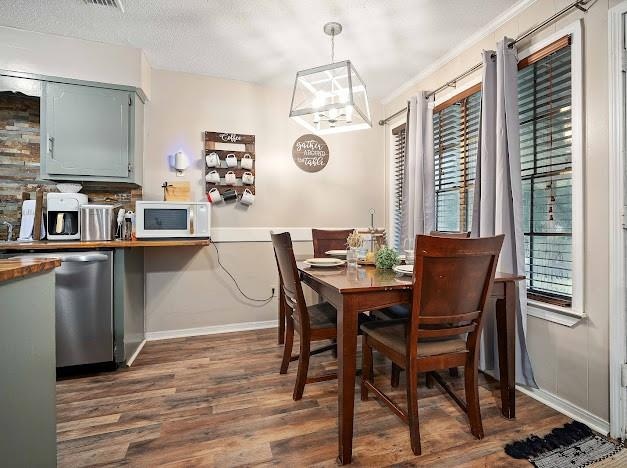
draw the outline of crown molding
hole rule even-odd
[[[381,100],[382,104],[386,105],[412,87],[451,61],[468,48],[482,40],[519,14],[538,0],[521,0],[506,10],[486,25],[451,49],[439,59],[429,65],[412,78],[404,83],[393,92]]]

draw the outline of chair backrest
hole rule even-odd
[[[471,234],[471,232],[459,232],[439,231],[431,231],[429,235],[433,236],[451,238],[470,238]]]
[[[280,278],[280,286],[284,292],[285,303],[288,308],[288,313],[292,312],[298,315],[302,327],[309,327],[309,319],[299,274],[293,249],[290,233],[285,232],[277,234],[271,233],[271,237]]]
[[[467,348],[475,347],[481,326],[481,319],[494,279],[496,267],[504,236],[470,239],[465,239],[418,235],[416,238],[412,304],[408,344],[408,352],[410,356],[416,357],[416,344],[419,338],[435,338],[448,337],[467,333]]]
[[[328,230],[312,229],[312,236],[314,253],[314,257],[326,257],[325,252],[332,250],[343,250],[347,248],[347,238],[353,231],[353,229],[334,230]]]

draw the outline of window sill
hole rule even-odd
[[[527,300],[527,315],[545,320],[565,326],[572,327],[587,317],[585,313],[578,313],[569,308],[562,307],[533,300]]]

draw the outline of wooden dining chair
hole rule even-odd
[[[330,250],[343,250],[347,249],[347,239],[354,229],[330,230],[312,229],[312,239],[313,243],[314,257],[318,258],[326,256],[326,252]]]
[[[504,236],[473,239],[459,239],[418,235],[416,239],[412,300],[409,320],[382,320],[369,322],[360,326],[363,332],[362,349],[363,359],[361,389],[361,400],[368,400],[370,390],[393,410],[409,427],[412,451],[417,455],[421,454],[418,408],[418,373],[427,373],[433,377],[461,408],[467,414],[472,434],[480,440],[483,436],[478,389],[478,350],[483,314],[494,280],[496,267]],[[407,372],[407,411],[400,408],[393,400],[374,385],[373,372],[373,348],[382,353]],[[436,371],[464,365],[465,402],[457,396]]]
[[[409,304],[400,304],[377,311],[377,317],[380,319],[407,319],[409,316]],[[464,239],[470,238],[471,232],[435,231],[430,231],[431,236],[451,238]],[[396,388],[399,384],[401,368],[392,363],[391,380],[391,385]],[[458,368],[454,367],[449,370],[450,375],[454,377],[459,377],[459,373]],[[430,389],[433,385],[433,380],[427,375],[427,385]]]
[[[304,390],[305,384],[338,378],[336,373],[326,373],[308,378],[309,356],[335,349],[335,342],[311,351],[311,343],[326,340],[335,340],[337,336],[337,313],[335,308],[327,302],[323,302],[310,306],[306,306],[299,274],[295,258],[290,234],[287,232],[278,234],[271,234],[272,241],[279,271],[286,318],[286,329],[284,351],[280,370],[280,374],[286,374],[291,361],[298,361],[297,376],[293,394],[293,400],[301,400]],[[294,330],[300,334],[300,351],[298,355],[292,356]],[[364,323],[367,319],[366,315],[360,314],[358,323]]]
[[[347,238],[353,231],[353,229],[335,230],[328,230],[312,229],[312,236],[314,252],[314,257],[318,258],[326,256],[325,252],[332,250],[342,250],[346,249],[346,242]],[[278,344],[284,344],[285,340],[285,329],[286,323],[284,303],[282,299],[282,290],[280,274],[279,275],[279,285],[278,328]]]

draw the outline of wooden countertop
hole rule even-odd
[[[22,251],[45,250],[95,249],[96,248],[135,248],[158,247],[209,246],[209,239],[166,239],[164,240],[144,240],[124,241],[120,240],[110,241],[48,241],[0,243],[0,251]]]
[[[61,265],[61,261],[59,259],[47,258],[23,258],[14,260],[4,259],[0,259],[0,282],[21,278],[26,276],[51,270]]]

